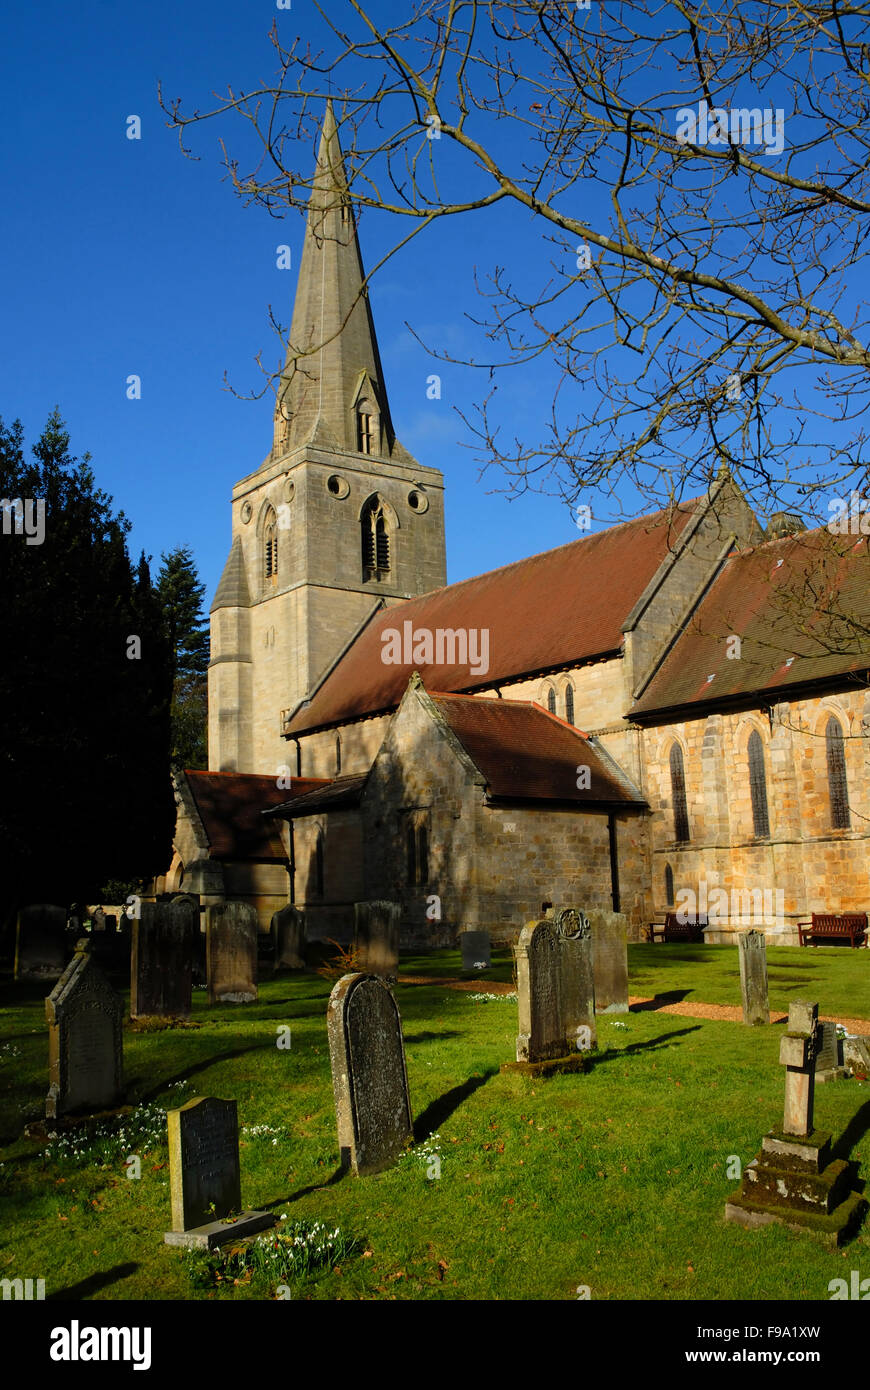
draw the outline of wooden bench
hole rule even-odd
[[[851,947],[862,946],[866,938],[867,928],[867,914],[850,913],[842,914],[821,914],[813,913],[811,922],[798,923],[799,941],[802,946],[812,942],[836,940],[849,940]]]
[[[708,924],[707,914],[698,914],[695,920],[683,922],[679,921],[677,912],[667,912],[665,916],[664,924],[650,924],[650,940],[654,943],[658,937],[665,943],[687,942],[692,943],[704,943],[704,931]]]

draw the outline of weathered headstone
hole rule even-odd
[[[768,983],[765,934],[761,931],[750,930],[739,935],[737,940],[744,1023],[752,1026],[769,1024]]]
[[[228,902],[211,906],[207,910],[207,967],[209,1004],[255,1002],[258,996],[257,981],[258,923],[257,910],[250,903]]]
[[[65,931],[66,927],[66,913],[64,908],[48,904],[34,904],[19,910],[17,922],[14,979],[56,979],[63,973],[66,959]]]
[[[580,941],[580,914],[570,910],[559,915],[526,924],[514,948],[517,976],[519,1030],[516,1045],[516,1062],[503,1064],[502,1070],[545,1075],[550,1071],[583,1070],[585,1063],[578,1049],[588,1038],[577,1031],[584,1025],[579,1020],[585,1005],[578,996],[577,986],[583,963],[580,950],[570,943]]]
[[[102,907],[98,905],[91,914],[91,931],[95,933],[101,933],[106,930],[107,922],[107,917]]]
[[[843,1058],[844,1066],[852,1072],[864,1077],[870,1077],[870,1037],[858,1035],[847,1035],[843,1041]]]
[[[354,947],[356,956],[365,972],[395,979],[398,972],[399,927],[401,914],[401,904],[393,901],[378,900],[354,903]]]
[[[568,1046],[574,1038],[579,1051],[597,1048],[597,1030],[595,1012],[594,968],[591,932],[588,916],[581,910],[576,908],[566,908],[555,911],[556,932],[560,939],[561,959],[561,1001],[562,1025]]]
[[[189,1016],[191,1008],[192,967],[194,947],[194,932],[197,925],[195,909],[188,903],[143,902],[141,906],[141,916],[132,920],[131,979],[131,1017],[137,1018],[153,1016],[185,1018]]]
[[[331,991],[327,1013],[328,1034],[341,1164],[360,1176],[376,1172],[390,1166],[413,1139],[413,1130],[401,1022],[398,1007],[388,984],[378,975],[354,973],[343,976]]]
[[[274,961],[276,969],[305,969],[304,952],[304,915],[294,906],[289,904],[272,915],[270,928],[274,943]]]
[[[268,1212],[242,1211],[239,1157],[237,1102],[208,1097],[195,1099],[167,1113],[168,1125],[172,1230],[164,1234],[166,1244],[212,1249],[227,1241],[240,1239],[272,1226],[277,1218]]]
[[[483,931],[462,931],[459,935],[463,969],[467,971],[477,969],[488,969],[491,965],[491,944],[489,932]]]
[[[594,988],[597,1013],[625,1013],[629,1011],[628,995],[627,919],[623,914],[599,909],[587,909],[587,915],[590,923],[594,969]]]
[[[50,1120],[83,1112],[93,1113],[114,1107],[121,1101],[123,1087],[122,1042],[123,1001],[91,958],[89,940],[85,937],[78,941],[74,957],[45,1002],[49,1034],[49,1090],[46,1102],[46,1115]]]
[[[820,1029],[820,1041],[815,1066],[815,1084],[822,1084],[847,1077],[846,1067],[840,1061],[840,1044],[836,1024],[832,1022],[824,1022],[819,1025]]]
[[[782,1130],[773,1130],[762,1140],[762,1150],[744,1169],[741,1192],[726,1203],[725,1218],[751,1229],[775,1221],[794,1229],[804,1231],[834,1248],[847,1238],[863,1216],[867,1203],[857,1190],[850,1190],[857,1165],[844,1160],[831,1160],[831,1134],[813,1128],[815,1069],[821,1038],[817,1004],[797,1000],[790,1005],[787,1033],[780,1040],[780,1061],[786,1068],[784,1119]]]

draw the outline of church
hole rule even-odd
[[[796,513],[759,519],[725,468],[701,497],[597,532],[474,578],[446,585],[443,477],[408,454],[394,431],[332,106],[324,120],[270,453],[232,489],[232,546],[210,610],[209,771],[177,775],[174,856],[156,892],[193,895],[203,907],[231,898],[255,903],[264,932],[273,913],[290,901],[303,911],[308,939],[350,939],[356,901],[399,901],[403,947],[454,946],[460,930],[489,930],[494,941],[507,941],[551,903],[624,913],[632,940],[675,905],[728,903],[710,916],[709,942],[752,924],[781,944],[797,944],[797,924],[814,912],[867,912],[870,823],[869,538],[807,527]]]

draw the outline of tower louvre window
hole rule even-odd
[[[674,825],[674,838],[677,843],[687,843],[690,839],[683,754],[679,744],[673,743],[670,753],[670,770]]]
[[[754,834],[757,838],[768,838],[770,833],[763,744],[760,735],[756,729],[749,736],[747,748],[749,765],[749,775]]]
[[[363,580],[381,580],[391,572],[391,552],[389,523],[382,502],[376,493],[365,505],[361,519],[361,541]]]
[[[851,824],[846,771],[844,741],[841,725],[836,717],[831,716],[827,723],[825,736],[831,820],[832,829],[849,829]]]
[[[264,527],[264,575],[266,580],[274,582],[277,578],[278,568],[278,552],[277,519],[274,510],[270,509]]]

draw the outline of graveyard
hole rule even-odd
[[[769,1006],[777,1022],[754,1027],[716,1012],[741,1003],[739,952],[734,946],[628,946],[628,1011],[597,1013],[597,1048],[583,1052],[583,1070],[533,1075],[509,1069],[524,1031],[512,952],[494,948],[489,969],[469,971],[457,949],[399,958],[396,979],[316,973],[334,953],[307,948],[307,969],[262,971],[253,998],[222,1001],[194,982],[189,1013],[169,1020],[130,1017],[129,975],[107,971],[123,1003],[123,1111],[67,1128],[45,1117],[50,1073],[45,981],[0,977],[0,1190],[5,1216],[0,1258],[4,1274],[45,1279],[47,1296],[105,1300],[727,1300],[830,1300],[829,1285],[867,1263],[870,1235],[864,1222],[842,1247],[830,1247],[777,1222],[754,1231],[724,1219],[763,1137],[782,1124],[785,1071],[779,1057],[795,1000],[817,1000],[819,1017],[870,1019],[870,956],[864,951],[767,947]],[[176,1182],[184,1129],[200,1112],[211,1126],[207,1162],[214,1167],[228,1150],[229,1210],[259,1217],[250,1232],[223,1237],[218,1251],[170,1237],[223,1215],[208,1201],[185,1220],[184,1205],[198,1200]],[[870,1076],[856,1074],[815,1087],[814,1126],[832,1135],[828,1160],[850,1170],[860,1191],[870,1158]],[[370,1090],[390,1094],[393,1120],[387,1150],[374,1157],[355,1141],[349,1121]],[[389,1027],[399,1019],[410,1104],[404,1111],[401,1054]],[[373,1033],[381,1042],[361,1068],[357,1048]],[[83,951],[75,954],[59,992],[69,1000],[71,971],[80,973]],[[295,1233],[299,1258],[279,1259]],[[351,1043],[343,1059],[339,1014]]]

